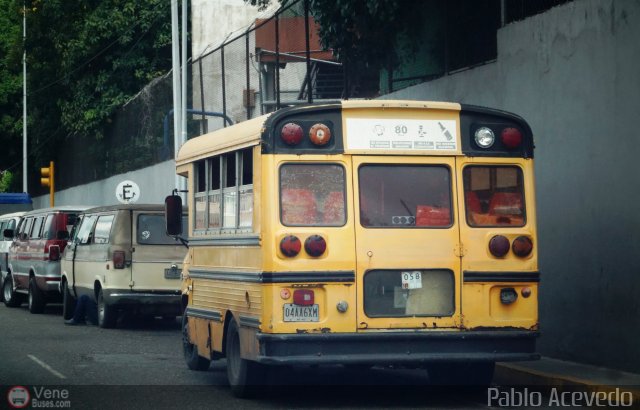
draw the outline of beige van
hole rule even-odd
[[[101,328],[115,327],[119,311],[125,311],[145,315],[172,317],[180,315],[180,278],[182,262],[186,254],[187,248],[165,233],[164,209],[162,205],[142,205],[134,204],[92,208],[81,214],[62,259],[62,276],[60,284],[63,301],[63,315],[66,320],[72,317],[76,299],[83,295],[87,295],[94,299],[98,306],[98,321]],[[182,223],[186,225],[186,212]]]

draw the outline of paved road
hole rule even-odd
[[[270,385],[259,400],[244,400],[233,398],[226,384],[226,369],[224,360],[213,363],[207,372],[195,372],[187,369],[181,356],[180,325],[178,320],[169,322],[158,319],[147,321],[126,317],[116,329],[101,329],[94,326],[64,326],[60,305],[49,305],[42,315],[31,315],[24,306],[12,309],[0,304],[0,408],[5,408],[7,393],[13,386],[22,385],[31,391],[32,398],[38,392],[43,399],[44,386],[59,404],[71,404],[71,408],[130,409],[212,408],[216,409],[311,408],[480,408],[486,408],[486,393],[462,393],[430,388],[425,370],[399,370],[376,368],[368,370],[346,369],[339,366],[315,368],[307,367],[270,369],[269,374]]]

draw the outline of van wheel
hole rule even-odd
[[[211,361],[199,355],[198,352],[197,346],[190,342],[188,326],[188,319],[186,313],[182,317],[182,332],[183,352],[184,358],[188,368],[191,370],[200,371],[204,371],[209,369]]]
[[[31,277],[29,281],[28,305],[30,313],[35,314],[39,314],[44,311],[45,301],[44,296],[41,291],[37,286],[35,278]]]
[[[100,289],[98,295],[98,323],[99,327],[104,328],[111,328],[115,327],[116,322],[117,318],[117,313],[116,309],[105,302],[102,289]]]
[[[3,284],[3,290],[4,304],[8,307],[17,307],[21,305],[23,300],[22,294],[15,292],[13,288],[13,279],[11,275],[7,275]]]
[[[495,362],[464,362],[460,363],[456,362],[452,363],[436,363],[430,364],[427,368],[429,379],[432,385],[452,385],[465,386],[486,387],[490,385],[493,377],[495,366]]]
[[[241,354],[240,339],[237,325],[235,319],[231,318],[227,329],[226,346],[227,368],[227,375],[231,390],[234,396],[241,398],[251,397],[257,395],[260,385],[264,383],[265,370],[264,366],[252,361],[241,358]]]
[[[63,316],[64,320],[68,320],[73,317],[76,303],[76,301],[69,291],[67,282],[65,281],[63,284],[63,291],[62,289],[63,297]]]

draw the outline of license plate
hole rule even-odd
[[[293,304],[284,304],[284,314],[283,314],[285,322],[319,322],[319,305],[315,304],[306,306],[301,306]]]
[[[180,277],[180,271],[177,267],[173,267],[171,268],[166,268],[164,271],[164,277],[168,279],[179,279]]]

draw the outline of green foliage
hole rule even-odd
[[[0,192],[10,192],[13,180],[13,174],[9,171],[5,171],[1,173],[0,174]]]
[[[30,178],[40,164],[54,158],[56,149],[71,135],[79,136],[90,146],[101,139],[112,122],[114,113],[152,79],[167,72],[171,67],[171,27],[170,2],[166,0],[26,0],[26,42],[23,47],[22,30],[23,0],[0,0],[0,145],[0,169],[11,167],[19,173],[22,150],[22,55],[25,48],[27,53],[28,125]]]

